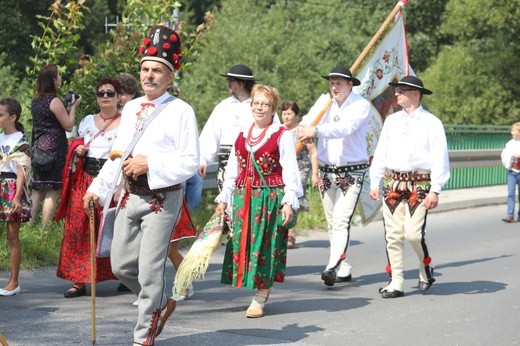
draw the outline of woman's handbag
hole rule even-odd
[[[32,152],[31,165],[38,170],[42,172],[47,172],[51,169],[54,158],[55,157],[51,154],[43,150],[36,147],[32,149]]]

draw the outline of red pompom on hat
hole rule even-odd
[[[172,29],[162,25],[157,25],[152,28],[149,33],[148,36],[143,39],[143,43],[145,46],[140,48],[141,59],[141,63],[145,61],[155,61],[163,63],[172,71],[179,70],[181,66],[179,57],[175,58],[173,53],[178,53],[182,52],[180,36]]]
[[[148,55],[152,56],[156,56],[157,54],[157,48],[152,46],[153,47],[148,48]]]

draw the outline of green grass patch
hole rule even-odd
[[[20,231],[20,238],[22,253],[22,262],[21,267],[25,269],[30,269],[44,266],[57,265],[60,249],[63,231],[63,222],[53,223],[45,230],[41,225],[36,223],[30,227],[28,224],[22,224]],[[9,250],[6,241],[6,236],[7,224],[2,222],[0,233],[0,270],[9,270],[10,264]]]

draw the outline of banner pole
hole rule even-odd
[[[370,51],[374,46],[377,42],[388,26],[394,18],[397,13],[405,6],[408,0],[401,0],[396,4],[394,8],[375,34],[353,64],[350,69],[352,74],[354,75],[356,70],[357,70]]]

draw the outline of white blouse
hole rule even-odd
[[[290,204],[295,211],[299,208],[298,198],[303,196],[303,192],[298,165],[295,152],[294,137],[290,131],[284,131],[280,137],[278,143],[280,154],[280,163],[282,167],[282,178],[285,185],[284,190],[284,195],[281,204]],[[226,167],[225,176],[225,180],[223,186],[222,192],[216,197],[215,202],[224,202],[231,206],[232,202],[233,192],[235,188],[235,181],[238,175],[238,165],[234,145],[233,147]],[[277,124],[272,124],[267,131],[263,140],[251,148],[254,153],[265,144],[272,134],[278,131],[283,125]],[[253,129],[253,136],[258,136],[262,131],[262,129]],[[245,138],[247,137],[247,130],[239,134]],[[246,148],[251,149],[247,144]]]
[[[103,133],[99,135],[93,140],[92,139],[101,129],[97,128],[95,124],[95,114],[91,114],[82,119],[79,125],[78,132],[79,136],[84,138],[84,143],[86,144],[92,140],[92,141],[89,145],[87,156],[90,157],[100,159],[108,159],[108,155],[117,136],[118,127],[113,129],[104,131]]]

